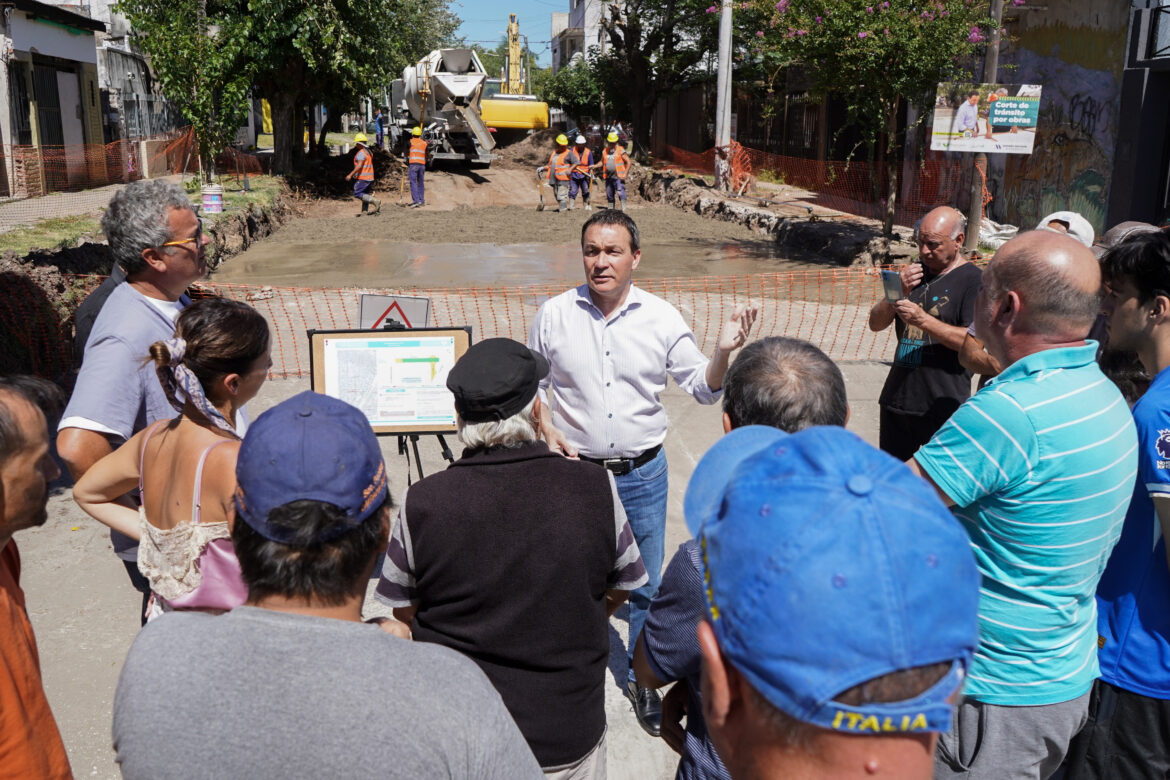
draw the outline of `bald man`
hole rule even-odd
[[[892,366],[879,398],[880,414],[879,447],[902,461],[907,459],[938,430],[945,421],[970,395],[972,374],[960,364],[958,353],[974,313],[975,298],[981,284],[981,271],[962,256],[965,218],[954,208],[942,207],[930,211],[915,231],[920,259],[901,271],[903,297],[894,304],[884,299],[871,308],[868,325],[875,333],[895,325],[898,343]]]
[[[981,572],[980,641],[951,733],[939,739],[934,778],[1045,779],[1059,766],[1070,741],[1087,719],[1090,687],[1098,675],[1095,589],[1121,529],[1133,489],[1137,463],[1137,436],[1127,403],[1094,361],[1098,343],[1084,338],[1100,307],[1100,268],[1091,250],[1066,235],[1038,229],[1005,243],[985,270],[975,312],[976,334],[1004,370],[961,406],[907,465],[932,482],[967,530]]]

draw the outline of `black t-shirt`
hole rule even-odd
[[[950,413],[969,397],[972,375],[959,364],[958,352],[938,343],[928,334],[896,317],[894,321],[898,343],[893,364],[879,399],[879,404],[895,412],[909,414]],[[922,282],[910,292],[908,299],[922,306],[926,312],[946,324],[965,328],[973,321],[976,296],[981,287],[982,270],[970,263],[963,264],[942,275],[925,275]]]

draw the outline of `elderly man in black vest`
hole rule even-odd
[[[378,599],[394,608],[395,616],[412,627],[414,640],[441,643],[474,659],[496,687],[547,776],[571,778],[605,778],[604,674],[609,653],[608,618],[632,590],[647,582],[647,575],[610,472],[595,464],[563,458],[540,440],[542,405],[536,390],[549,369],[546,359],[517,342],[497,337],[474,345],[451,370],[446,383],[454,395],[461,441],[466,448],[458,462],[412,486],[404,499],[377,590]]]

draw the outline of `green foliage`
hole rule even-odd
[[[903,137],[897,131],[899,100],[926,109],[932,104],[937,84],[968,76],[967,64],[994,23],[989,16],[987,3],[974,0],[764,0],[751,0],[748,7],[760,19],[760,27],[749,37],[751,57],[779,66],[787,62],[798,63],[811,81],[813,92],[823,96],[833,93],[843,101],[849,119],[872,149],[884,132],[885,143],[880,151],[887,164],[888,184],[884,233],[891,235],[897,182],[894,155]]]
[[[475,43],[469,47],[475,51],[484,67],[489,78],[500,78],[504,67],[508,51],[508,45],[506,40],[501,40],[494,48],[490,49]]]
[[[324,102],[334,114],[357,106],[361,97],[377,92],[400,74],[403,68],[426,55],[430,50],[452,43],[460,20],[449,9],[449,0],[333,0],[234,0],[245,4],[244,13],[255,21],[250,41],[259,85],[274,107],[274,171],[285,172],[291,167],[292,149],[300,144],[300,122],[296,107]]]
[[[593,58],[595,71],[602,79],[601,87],[608,101],[622,105],[633,123],[635,138],[642,147],[648,147],[650,118],[659,99],[696,81],[710,77],[708,66],[717,50],[718,14],[706,13],[712,0],[626,0],[606,5],[602,22],[608,41],[607,51]]]
[[[600,108],[601,90],[594,70],[588,62],[579,60],[551,75],[541,84],[541,91],[537,94],[551,106],[560,106],[568,116],[579,121],[583,117],[591,114]]]
[[[205,176],[210,180],[213,156],[230,144],[246,116],[246,96],[254,72],[248,58],[252,20],[229,7],[213,4],[209,6],[207,0],[122,0],[116,8],[129,19],[143,49],[151,57],[151,67],[168,99],[174,103],[187,119],[195,133]]]
[[[752,10],[763,15],[761,27],[755,33],[750,48],[753,56],[777,64],[792,62],[802,64],[817,94],[833,93],[843,99],[850,119],[859,127],[867,140],[874,141],[887,129],[900,99],[925,108],[932,100],[937,84],[964,75],[968,58],[986,36],[991,23],[986,3],[954,0],[753,0]],[[896,139],[888,138],[891,148]]]
[[[541,68],[536,66],[530,59],[528,74],[529,82],[527,88],[530,94],[543,95],[547,88],[547,84],[553,75],[551,68]]]

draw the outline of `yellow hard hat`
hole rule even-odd
[[[607,142],[614,143],[618,141],[620,136],[615,132],[610,132],[607,136]]]
[[[412,135],[417,137],[422,135],[422,131],[421,127],[416,126],[411,130]]]
[[[558,145],[567,146],[569,142],[567,136],[563,133],[556,136],[555,143]]]
[[[364,144],[368,142],[368,137],[363,133],[357,133],[354,137],[354,142]]]

